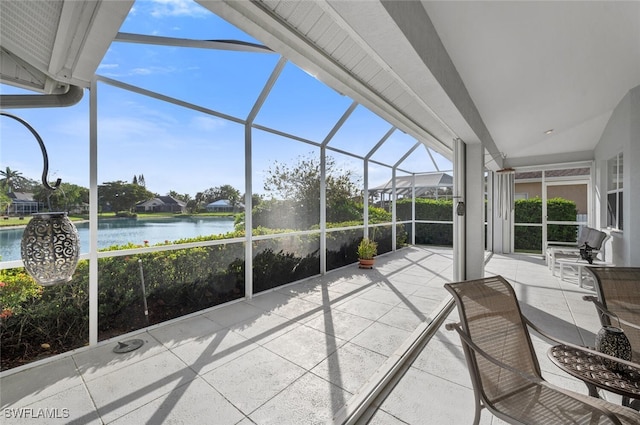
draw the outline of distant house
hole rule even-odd
[[[206,207],[207,212],[238,212],[244,210],[244,205],[240,204],[234,206],[229,200],[217,200],[217,201],[207,204]]]
[[[11,199],[11,203],[6,212],[7,214],[20,215],[27,215],[39,212],[42,204],[35,200],[33,193],[23,192],[12,192],[7,194],[10,199]]]
[[[165,212],[182,213],[186,212],[186,203],[169,196],[161,196],[145,201],[140,202],[135,206],[136,212]]]
[[[415,196],[420,197],[438,199],[451,199],[452,195],[453,179],[452,175],[442,172],[435,172],[431,173],[418,174],[414,176],[399,176],[395,177],[396,193],[398,197],[410,197],[415,189]],[[384,199],[385,195],[390,198],[393,192],[393,179],[380,186],[369,188],[369,195],[379,198]]]
[[[81,204],[74,205],[70,205],[68,208],[68,212],[74,214],[88,214],[90,209],[90,207],[88,203],[79,203]]]

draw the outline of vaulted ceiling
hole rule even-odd
[[[640,2],[492,2],[488,1],[452,2],[375,0],[244,1],[195,0],[281,54],[333,88],[357,100],[408,133],[445,154],[450,154],[454,138],[484,145],[489,168],[587,160],[593,158],[593,150],[615,106],[629,90],[640,84]],[[85,2],[71,1],[4,1],[0,2],[0,78],[3,83],[16,85],[42,93],[64,93],[72,85],[86,88],[132,5],[133,0]]]

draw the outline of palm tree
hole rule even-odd
[[[5,189],[7,193],[13,192],[19,187],[21,182],[26,179],[22,176],[22,173],[15,170],[11,170],[10,167],[6,167],[6,171],[0,171],[0,176],[4,177],[0,181],[0,185]]]
[[[12,199],[6,194],[2,192],[0,192],[0,212],[1,210],[3,214],[9,215],[9,209],[12,203]]]

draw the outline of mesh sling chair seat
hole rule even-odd
[[[586,296],[582,299],[593,302],[599,314],[600,321],[603,326],[611,325],[622,328],[630,342],[632,347],[632,360],[640,364],[640,267],[599,267],[594,266],[585,268],[595,277],[597,298],[592,296]]]
[[[599,315],[600,322],[602,326],[612,325],[621,328],[629,340],[632,350],[632,361],[640,364],[640,267],[599,267],[593,266],[586,268],[594,277],[597,296],[583,296],[584,300],[593,302]],[[625,399],[624,403],[629,403],[629,399]],[[635,401],[634,404],[640,404],[640,401]]]
[[[452,294],[458,308],[460,323],[447,325],[447,329],[456,329],[460,335],[474,390],[476,408],[474,424],[479,423],[482,408],[486,408],[499,418],[512,424],[640,424],[640,413],[626,407],[554,386],[543,379],[527,327],[541,332],[522,315],[513,289],[501,275],[482,279],[446,284],[445,288]]]

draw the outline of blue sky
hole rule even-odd
[[[211,187],[230,184],[244,193],[244,126],[217,117],[193,111],[103,83],[98,84],[99,183],[117,180],[131,181],[134,175],[144,174],[148,190],[164,195],[171,190],[192,195]],[[244,120],[277,62],[279,55],[113,43],[96,72],[100,75],[208,108]],[[289,62],[254,122],[320,142],[353,101],[326,86]],[[29,109],[9,111],[28,121],[39,132],[46,144],[50,161],[50,181],[60,178],[67,182],[89,187],[89,95],[87,90],[82,101],[73,107],[41,110]],[[258,42],[190,0],[147,0],[136,2],[120,32],[194,39],[230,39]],[[7,118],[1,118],[0,167],[18,170],[26,177],[39,180],[42,170],[40,149],[27,130]],[[254,192],[261,192],[264,173],[274,161],[287,162],[319,151],[315,147],[256,130],[253,136],[253,168]],[[363,155],[389,130],[390,125],[359,105],[331,142],[331,146]],[[393,164],[414,144],[416,140],[397,130],[372,159]],[[411,171],[434,171],[426,150],[421,147],[401,166]],[[330,152],[340,167],[352,169],[362,177],[361,162],[340,154]],[[383,167],[371,167],[370,186],[380,185],[391,177],[391,170]],[[19,89],[2,85],[2,93],[25,93]],[[438,156],[440,169],[450,169],[449,162]]]

